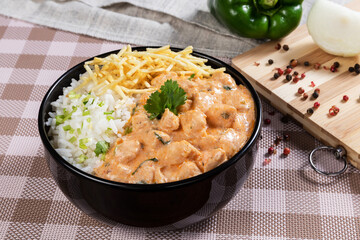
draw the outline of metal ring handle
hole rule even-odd
[[[348,164],[346,156],[346,151],[343,147],[339,146],[336,148],[329,146],[320,146],[311,151],[310,155],[309,156],[309,162],[312,168],[317,172],[323,175],[330,176],[337,176],[345,172],[348,167]],[[316,167],[313,161],[313,154],[317,151],[322,149],[324,149],[331,150],[336,158],[336,159],[340,159],[341,158],[344,162],[344,168],[337,172],[326,172],[321,170]]]

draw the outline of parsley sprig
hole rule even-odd
[[[176,115],[178,114],[177,108],[185,103],[186,99],[187,101],[186,92],[178,85],[177,81],[168,80],[161,86],[160,91],[161,92],[157,91],[151,94],[144,107],[147,112],[150,113],[150,119],[154,119],[156,118],[160,119],[166,108],[167,108]]]

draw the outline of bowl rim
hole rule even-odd
[[[41,103],[38,114],[38,129],[43,144],[46,149],[53,158],[66,169],[79,177],[102,184],[113,187],[122,188],[127,190],[142,191],[159,191],[182,187],[188,185],[214,177],[234,164],[242,158],[246,153],[255,143],[260,134],[262,122],[262,106],[259,96],[249,81],[239,72],[231,66],[220,60],[214,57],[196,51],[192,51],[192,55],[207,59],[226,68],[225,72],[229,74],[234,78],[238,78],[241,82],[250,92],[255,104],[255,113],[256,117],[253,131],[250,137],[242,148],[233,156],[225,162],[211,170],[193,177],[173,182],[150,184],[138,184],[118,182],[101,178],[85,172],[68,162],[59,155],[52,146],[46,133],[45,118],[46,115],[45,110],[48,100],[60,82],[67,78],[67,75],[79,68],[83,68],[83,64],[87,61],[91,60],[95,57],[104,57],[119,52],[121,50],[119,49],[100,54],[85,60],[69,69],[58,78],[50,87],[46,93]],[[161,46],[140,46],[138,47],[133,47],[132,50],[143,51],[147,48],[158,48]],[[184,48],[170,47],[171,50],[176,51],[180,51]]]

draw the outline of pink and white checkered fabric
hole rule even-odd
[[[178,231],[156,232],[143,229],[120,226],[112,227],[96,221],[78,210],[63,195],[51,177],[44,158],[44,154],[37,128],[37,115],[40,102],[51,84],[68,69],[83,60],[104,52],[122,48],[120,44],[47,28],[0,16],[0,239],[164,239],[360,239],[360,172],[351,167],[344,176],[333,178],[327,178],[319,175],[309,168],[307,161],[309,151],[321,144],[291,121],[285,124],[280,121],[281,115],[264,102],[264,117],[271,119],[271,124],[263,127],[259,150],[253,172],[238,195],[216,215],[205,221]],[[276,135],[290,134],[290,140],[279,145],[279,153],[271,156],[272,162],[264,167],[263,163],[268,148],[273,142]],[[291,147],[291,154],[285,158],[281,153],[284,147]],[[225,56],[221,59],[230,62]]]

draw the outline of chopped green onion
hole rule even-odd
[[[82,116],[85,116],[90,115],[90,111],[88,110],[87,110],[83,112]]]
[[[81,97],[81,95],[80,94],[76,94],[74,91],[70,91],[68,95],[70,99],[77,99]]]
[[[81,134],[81,129],[79,128],[77,128],[77,133],[80,134]]]
[[[98,105],[99,107],[103,107],[105,104],[102,100]]]
[[[63,126],[63,130],[66,131],[68,131],[72,129],[70,125],[65,125],[67,126]]]
[[[92,97],[89,92],[89,95],[88,95],[82,100],[84,105],[86,105],[90,99],[91,97],[92,99]]]
[[[79,142],[79,147],[82,149],[87,149],[87,146],[85,144],[89,142],[89,138],[82,138],[84,139],[80,139]]]
[[[96,144],[96,149],[95,147],[94,153],[95,153],[97,157],[101,154],[105,154],[108,150],[110,146],[110,143],[109,143],[105,141],[98,141]]]
[[[111,128],[107,128],[107,131],[106,129],[105,133],[107,136],[111,136],[113,134],[113,130]]]
[[[70,129],[69,132],[71,134],[72,134],[76,131],[74,129]]]
[[[89,158],[85,155],[83,154],[82,153],[79,157],[79,158],[78,162],[81,163],[82,163],[87,159]]]
[[[56,118],[56,125],[58,125],[64,123],[64,120],[65,116],[63,115],[57,115]]]
[[[106,112],[104,112],[104,115],[110,115],[115,112],[114,111],[113,109],[112,111]]]
[[[106,117],[109,122],[112,118],[113,119],[115,118],[113,116],[108,116]]]
[[[188,79],[188,80],[192,80],[195,76],[195,74],[192,74]]]
[[[104,154],[102,154],[101,159],[103,162],[105,159],[106,155]]]
[[[86,120],[89,124],[91,122],[91,118],[87,118]]]
[[[69,139],[69,141],[70,143],[74,143],[77,139],[77,138],[73,136],[73,137]]]

